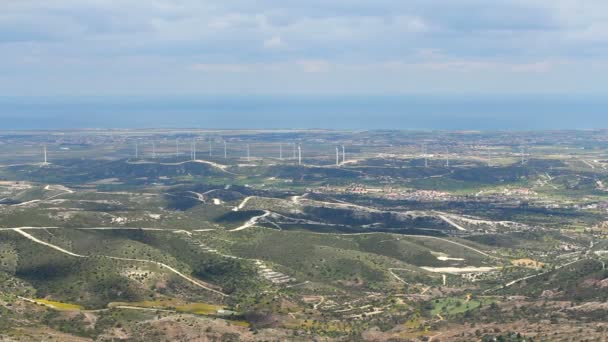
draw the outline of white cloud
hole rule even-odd
[[[275,48],[283,47],[285,45],[282,40],[280,36],[272,36],[274,37],[268,39],[263,42],[263,46],[270,49]]]
[[[424,18],[412,16],[399,16],[395,18],[398,25],[396,26],[401,28],[404,32],[421,33],[430,31],[433,29],[432,25],[427,22]]]
[[[511,66],[510,70],[514,72],[531,73],[545,73],[550,71],[553,67],[557,65],[557,62],[547,61],[541,61],[537,62],[525,63],[519,64],[515,64]]]
[[[439,0],[307,0],[241,0],[217,2],[194,0],[86,0],[5,0],[0,11],[0,73],[5,84],[11,85],[10,77],[29,79],[27,83],[36,85],[53,84],[39,80],[51,73],[74,79],[85,73],[90,83],[106,78],[110,71],[120,70],[116,77],[129,77],[137,72],[147,76],[162,72],[193,80],[192,85],[200,84],[201,73],[249,78],[251,82],[263,82],[262,78],[252,73],[296,74],[293,83],[299,83],[297,77],[315,79],[332,76],[335,84],[350,85],[375,73],[387,79],[400,72],[413,73],[394,82],[418,82],[420,75],[450,73],[459,77],[464,72],[472,79],[486,77],[487,72],[505,72],[526,81],[527,74],[555,75],[566,72],[566,66],[582,69],[608,59],[608,0],[461,0],[457,1]],[[386,83],[386,91],[399,88]]]
[[[301,60],[296,63],[304,72],[309,73],[317,73],[326,72],[330,70],[330,65],[327,61],[321,60]]]
[[[256,67],[255,65],[243,64],[217,64],[201,63],[197,63],[192,66],[193,69],[198,71],[214,73],[239,73],[255,71]]]
[[[192,69],[199,71],[211,73],[228,73],[271,72],[292,72],[317,73],[324,73],[330,71],[332,66],[329,62],[322,60],[298,60],[296,61],[292,61],[276,63],[268,62],[270,63],[196,63],[192,65]],[[346,65],[337,65],[343,68],[348,66]]]

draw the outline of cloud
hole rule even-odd
[[[323,60],[300,60],[277,63],[236,63],[232,64],[218,63],[197,63],[192,66],[194,70],[211,73],[288,73],[292,72],[315,73],[344,72],[374,72],[380,74],[387,72],[397,72],[401,73],[413,71],[422,71],[426,70],[465,73],[473,73],[486,71],[512,73],[547,73],[557,66],[570,64],[570,62],[544,60],[524,63],[503,61],[463,60],[453,60],[442,57],[435,57],[431,61],[403,61],[397,60],[372,63],[333,63]]]
[[[512,65],[510,69],[514,72],[531,73],[545,73],[550,71],[556,64],[555,62],[547,61],[538,61],[540,62],[525,63]]]
[[[270,49],[275,48],[283,47],[285,45],[284,44],[280,36],[272,36],[274,37],[268,39],[263,42],[263,46]]]
[[[400,89],[410,82],[424,84],[422,78],[443,73],[465,73],[473,80],[486,78],[488,72],[502,72],[524,79],[528,74],[564,76],[574,70],[584,69],[608,59],[608,2],[604,0],[461,0],[457,1],[439,0],[334,0],[246,0],[224,1],[176,0],[89,0],[5,0],[0,11],[0,73],[6,86],[12,84],[11,77],[42,88],[49,77],[77,79],[84,74],[89,83],[107,82],[106,75],[152,82],[155,74],[175,75],[175,82],[191,86],[194,93],[201,83],[201,74],[251,77],[250,82],[263,81],[256,73],[295,75],[292,81],[332,77],[337,89],[357,82],[360,77],[362,86],[379,89],[364,80],[371,77],[391,79],[399,72],[412,73],[385,85],[386,91]],[[85,88],[80,85],[62,89],[67,93]],[[9,86],[1,87],[4,93],[13,91]]]
[[[201,63],[197,63],[192,66],[193,69],[199,71],[215,73],[237,73],[250,72],[256,69],[254,65],[240,64],[217,64]]]
[[[330,70],[330,65],[327,61],[321,60],[301,60],[296,63],[304,72],[309,73],[317,73],[326,72]]]
[[[332,66],[329,62],[322,60],[299,60],[276,63],[234,63],[230,64],[222,63],[196,63],[191,66],[193,70],[212,73],[240,73],[263,72],[294,72],[292,71],[307,73],[322,73],[330,71]],[[342,68],[354,67],[343,64],[344,65],[337,65]]]

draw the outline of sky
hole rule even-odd
[[[477,94],[570,94],[601,96],[606,93],[608,74],[608,0],[273,0],[0,0],[0,94],[5,97],[114,96],[254,95],[259,94],[290,95]]]

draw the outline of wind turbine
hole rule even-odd
[[[336,145],[335,149],[336,153],[336,165],[338,168],[339,164],[339,149]]]
[[[43,165],[48,165],[47,158],[47,145],[45,145],[47,144],[43,145],[43,149],[44,159]]]
[[[196,140],[195,138],[192,142],[192,160],[196,160],[196,152],[197,154],[196,147]]]
[[[425,168],[428,167],[428,161],[427,148],[426,144],[423,144],[423,152]]]
[[[298,165],[301,165],[301,146],[302,145],[298,144]]]

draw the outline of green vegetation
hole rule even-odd
[[[429,313],[434,316],[438,315],[444,317],[464,313],[468,311],[477,309],[484,306],[488,305],[497,301],[495,298],[479,297],[473,297],[470,295],[463,297],[453,297],[434,299],[432,302],[432,308]]]
[[[561,334],[580,328],[584,336],[597,337],[604,333],[608,250],[608,160],[603,153],[602,134],[595,132],[528,133],[432,132],[337,132],[315,131],[287,132],[225,131],[221,138],[230,140],[228,158],[216,153],[191,161],[185,154],[174,156],[174,140],[187,141],[196,135],[180,132],[111,132],[81,133],[95,143],[75,143],[69,153],[56,151],[68,141],[80,141],[80,135],[65,131],[60,141],[44,141],[54,153],[49,165],[34,164],[35,150],[27,148],[25,155],[16,155],[7,144],[0,147],[0,225],[0,339],[16,340],[77,339],[175,340],[204,339],[221,341],[252,340],[522,340],[527,335],[551,341],[557,328]],[[297,140],[306,146],[303,165],[277,156],[277,143]],[[133,159],[131,148],[135,139],[160,142],[156,159],[146,153]],[[333,160],[333,144],[346,145],[348,161],[336,168]],[[7,139],[23,144],[38,144],[42,138],[37,132]],[[251,160],[242,157],[244,143],[255,147]],[[420,142],[428,144],[427,161],[420,156]],[[530,144],[522,165],[519,146]],[[445,164],[446,146],[450,152],[450,167]],[[489,164],[484,154],[490,149],[493,157]]]
[[[83,307],[79,305],[72,304],[55,301],[48,300],[44,299],[34,299],[34,301],[41,304],[46,305],[55,309],[63,311],[78,311],[83,309]]]

